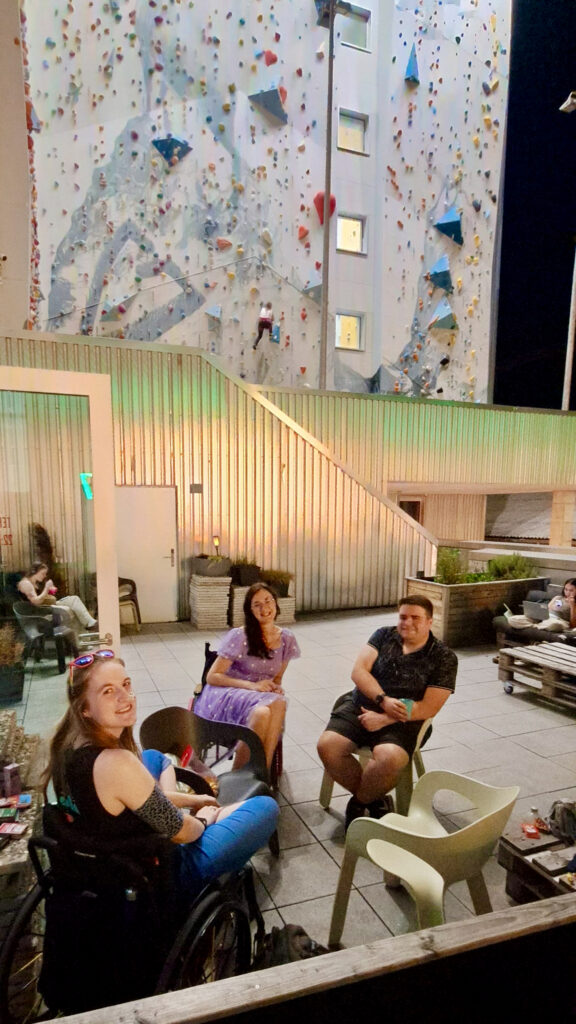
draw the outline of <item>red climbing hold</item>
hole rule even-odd
[[[314,197],[313,202],[319,218],[320,224],[324,224],[324,191],[319,191]],[[335,196],[331,194],[329,201],[329,216],[331,217],[335,210],[336,206],[336,201]]]

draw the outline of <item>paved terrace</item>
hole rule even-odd
[[[284,680],[289,702],[284,747],[284,772],[280,785],[280,860],[274,860],[266,849],[253,858],[259,881],[259,896],[268,927],[285,922],[301,923],[317,940],[325,943],[344,842],[343,816],[347,797],[337,786],[329,814],[317,804],[322,772],[314,747],[336,697],[350,688],[350,671],[358,650],[377,626],[394,624],[396,616],[392,610],[369,610],[303,616],[293,628],[303,653],[301,659],[290,664]],[[505,695],[498,680],[493,647],[459,649],[457,689],[435,720],[434,732],[423,752],[426,768],[454,770],[494,785],[518,784],[522,790],[512,818],[521,822],[534,804],[545,814],[553,800],[563,795],[576,800],[576,719],[569,711],[548,707],[518,686],[513,695]],[[186,623],[144,625],[141,633],[124,636],[122,650],[138,696],[139,724],[150,712],[174,704],[186,706],[202,672],[205,640],[215,643],[219,634],[196,631]],[[367,861],[359,861],[342,943],[350,946],[415,929],[413,904],[403,889],[389,890],[383,885],[381,873]],[[19,715],[27,730],[48,735],[65,708],[65,677],[46,673],[48,662],[42,662],[42,676],[36,666],[30,673]],[[467,886],[463,882],[452,887],[446,898],[447,921],[458,921],[473,916]],[[512,902],[504,893],[504,872],[493,857],[485,870],[494,909],[504,908]],[[446,806],[454,823],[464,819],[466,811]]]

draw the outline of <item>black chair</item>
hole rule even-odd
[[[180,758],[188,747],[192,747],[198,756],[203,759],[205,751],[215,744],[225,747],[227,752],[217,765],[227,758],[229,749],[241,740],[248,746],[250,754],[247,764],[238,770],[226,772],[218,776],[218,798],[224,804],[230,804],[259,795],[272,795],[264,751],[260,738],[251,730],[243,726],[207,720],[182,707],[168,707],[155,712],[146,718],[140,729],[140,742],[144,750],[153,748]],[[269,841],[269,848],[276,857],[279,853],[279,839],[275,831]]]
[[[60,609],[48,606],[44,609],[40,606],[36,606],[26,601],[18,601],[13,606],[13,611],[18,623],[26,638],[24,655],[26,659],[32,655],[37,662],[44,655],[46,643],[51,642],[55,645],[58,664],[58,672],[63,673],[66,668],[66,654],[72,653],[75,657],[79,652],[74,630],[64,622],[64,615]]]
[[[38,882],[22,900],[3,942],[0,958],[0,1021],[7,1024],[36,1019],[42,997],[50,1013],[73,1014],[239,974],[249,970],[251,954],[250,921],[255,921],[260,942],[265,928],[256,900],[251,868],[245,868],[207,885],[187,907],[172,880],[174,845],[158,835],[112,843],[85,836],[58,806],[44,808],[44,834],[29,841],[29,849]]]

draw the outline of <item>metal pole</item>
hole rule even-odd
[[[335,0],[329,0],[329,37],[326,134],[325,176],[324,189],[323,226],[322,296],[321,311],[319,377],[319,388],[325,390],[327,386],[328,322],[329,282],[330,236],[330,206],[332,153],[333,89],[334,35]]]
[[[565,366],[564,383],[562,401],[562,411],[568,411],[570,407],[570,397],[575,339],[576,325],[576,247],[575,249],[570,310]]]

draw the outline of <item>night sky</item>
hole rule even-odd
[[[576,113],[560,113],[558,108],[576,87],[576,0],[513,0],[513,21],[506,158],[503,203],[501,263],[494,387],[494,403],[558,409],[561,405],[576,233]],[[576,410],[576,358],[570,407]]]

